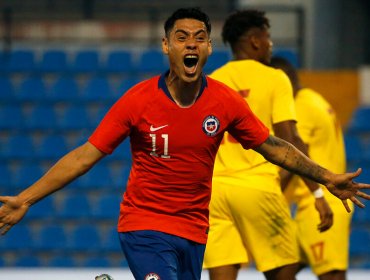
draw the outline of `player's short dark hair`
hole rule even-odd
[[[271,59],[270,65],[275,68],[281,68],[294,69],[293,65],[292,64],[289,60],[284,58],[280,56],[273,56]]]
[[[168,35],[174,26],[175,22],[180,19],[195,19],[200,21],[204,23],[206,27],[208,34],[212,33],[211,32],[211,23],[209,18],[207,14],[203,12],[200,8],[193,7],[191,8],[181,8],[177,10],[168,18],[164,24],[164,28],[166,36],[168,36]]]
[[[229,43],[231,47],[238,41],[240,37],[252,28],[258,28],[262,29],[267,27],[268,28],[270,27],[269,20],[265,15],[265,11],[255,10],[241,10],[233,13],[228,16],[223,26],[222,33],[222,37],[224,44]]]
[[[293,84],[298,82],[298,74],[295,68],[291,62],[287,59],[279,56],[274,56],[271,58],[270,65],[272,67],[277,68],[283,70],[287,75],[292,82]]]

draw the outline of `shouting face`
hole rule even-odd
[[[170,75],[175,76],[179,79],[185,82],[193,82],[199,79],[202,72],[203,67],[212,51],[211,42],[205,24],[198,20],[185,18],[187,19],[180,19],[176,21],[172,29],[162,41],[162,46],[163,52],[169,56],[170,70]]]

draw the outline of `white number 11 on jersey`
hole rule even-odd
[[[162,155],[160,155],[161,158],[170,158],[170,156],[168,154],[168,134],[161,134],[161,136],[164,140],[164,150],[163,148],[164,154]],[[157,149],[156,144],[156,134],[149,134],[152,140],[152,150],[150,154],[151,155],[157,157],[159,156],[156,152]]]

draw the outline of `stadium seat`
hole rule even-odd
[[[8,165],[2,162],[0,162],[0,187],[1,193],[6,194],[5,190],[10,189],[12,186],[12,182],[11,173],[10,169]]]
[[[55,112],[54,108],[49,105],[36,105],[38,106],[34,106],[32,110],[27,117],[24,122],[25,122],[25,126],[29,129],[36,130],[40,130],[55,129],[57,125],[57,116]]]
[[[9,158],[16,159],[31,159],[34,157],[35,153],[34,154],[35,149],[34,145],[33,140],[30,135],[26,134],[18,134],[14,135],[11,135],[8,139],[3,148],[3,155]]]
[[[128,50],[118,50],[114,51],[110,51],[108,54],[106,62],[103,67],[103,70],[109,74],[110,73],[130,73],[134,70],[134,66],[133,61],[132,52]]]
[[[14,263],[15,266],[18,267],[40,267],[42,264],[40,260],[39,260],[37,256],[31,254],[26,256],[21,256],[16,259]]]
[[[360,176],[355,179],[360,182],[364,182],[369,183],[370,181],[370,165],[367,164],[369,163],[363,164],[360,166],[363,167],[362,171],[363,172],[359,175]]]
[[[38,146],[37,145],[36,154],[37,156],[43,159],[58,159],[68,152],[67,143],[65,137],[59,134],[55,134],[57,135],[48,135],[43,138]]]
[[[370,233],[368,229],[360,227],[362,228],[353,227],[350,236],[350,253],[352,256],[359,255],[368,255],[370,251]]]
[[[81,98],[86,101],[97,101],[101,102],[105,100],[111,100],[113,95],[111,87],[108,78],[107,78],[103,76],[95,76],[88,80],[85,87],[81,92]]]
[[[125,191],[129,177],[131,169],[131,165],[126,163],[125,165],[124,163],[118,172],[118,174],[115,174],[114,183],[114,188],[123,192],[124,191]]]
[[[370,258],[368,254],[367,256],[366,256],[362,258],[363,261],[362,264],[357,268],[362,269],[368,271],[370,268]]]
[[[21,101],[40,101],[45,99],[46,95],[46,89],[45,84],[42,78],[40,77],[29,77],[25,79],[20,83],[20,88],[16,96]]]
[[[98,104],[100,105],[97,111],[93,115],[91,119],[92,125],[92,127],[96,127],[101,121],[107,113],[111,107],[113,105],[111,104],[107,104],[101,103],[103,104]]]
[[[99,233],[96,227],[92,225],[78,225],[71,233],[71,238],[68,243],[68,249],[72,250],[73,251],[88,251],[101,250],[101,243]]]
[[[161,50],[154,49],[149,49],[143,51],[140,56],[138,65],[138,69],[137,69],[139,73],[148,73],[152,75],[157,75],[162,73],[168,69],[168,63],[165,59],[165,57]]]
[[[60,267],[64,268],[69,267],[73,267],[77,265],[73,257],[74,256],[57,256],[50,259],[49,260],[47,264],[48,267]]]
[[[353,114],[352,117],[348,126],[348,132],[353,133],[370,132],[370,106],[363,106],[356,109]]]
[[[65,245],[67,241],[67,238],[65,230],[63,225],[44,225],[40,230],[36,243],[37,249],[39,250],[43,250],[47,251],[54,250],[58,251],[64,248]]]
[[[60,76],[60,77],[56,79],[52,85],[49,93],[48,98],[49,99],[56,102],[63,101],[75,101],[79,99],[79,86],[76,80],[73,76]]]
[[[122,161],[131,162],[131,158],[130,139],[128,138],[126,138],[113,152],[110,156],[109,154],[109,160],[118,160]]]
[[[85,267],[108,267],[110,266],[110,262],[108,258],[108,257],[103,256],[99,255],[101,256],[96,256],[88,257],[82,262],[82,266]]]
[[[27,218],[36,219],[43,219],[52,217],[55,215],[56,211],[54,203],[54,200],[52,196],[49,196],[38,202],[31,207],[27,214]]]
[[[15,50],[10,53],[9,66],[9,68],[8,68],[10,72],[31,72],[36,70],[35,57],[34,52],[31,50]]]
[[[94,204],[93,211],[93,215],[95,218],[104,219],[111,219],[115,221],[118,220],[119,213],[120,209],[120,204],[122,200],[122,199],[121,195],[117,194],[106,193],[98,198],[98,201]]]
[[[118,234],[117,229],[116,227],[112,227],[108,232],[108,233],[105,237],[102,244],[104,249],[111,252],[121,252],[122,249],[121,248]]]
[[[99,55],[98,51],[94,50],[80,50],[75,53],[74,59],[71,65],[70,70],[75,73],[79,74],[80,73],[90,73],[97,72],[100,68]]]
[[[23,224],[18,224],[12,228],[10,233],[5,235],[1,237],[0,242],[0,252],[3,252],[7,250],[19,250],[24,251],[30,249],[34,249],[34,241],[33,236],[29,227]]]
[[[351,161],[353,161],[357,162],[361,160],[363,156],[362,142],[359,136],[352,133],[346,132],[344,137],[347,161],[353,162]]]
[[[23,128],[24,120],[24,116],[20,105],[0,105],[0,131],[7,130],[19,130]]]
[[[208,58],[207,62],[204,67],[204,69],[205,73],[209,74],[214,71],[214,70],[227,63],[231,57],[229,51],[223,50],[214,50],[210,56]]]
[[[112,172],[108,166],[103,164],[103,161],[95,166],[87,173],[82,176],[79,180],[79,186],[83,188],[90,189],[101,189],[112,188],[113,184]]]
[[[90,128],[91,126],[90,118],[86,109],[84,106],[75,105],[71,105],[66,108],[57,121],[57,124],[58,128],[65,129],[79,129]]]
[[[116,90],[115,88],[115,94],[117,100],[120,97],[127,91],[132,87],[141,81],[138,77],[130,77],[132,78],[127,78],[123,80],[120,84]]]
[[[362,160],[362,162],[368,166],[369,169],[370,167],[370,140],[369,138],[367,142],[365,142],[364,147],[364,152]]]
[[[4,74],[8,75],[10,70],[9,68],[11,53],[10,51],[2,51],[4,52],[0,52],[0,74]]]
[[[46,50],[45,52],[44,50],[39,66],[39,70],[44,73],[63,73],[68,70],[67,69],[68,65],[68,60],[67,53],[63,50]]]
[[[31,162],[27,162],[27,163],[22,164],[15,172],[12,177],[13,179],[13,185],[17,188],[23,189],[28,186],[30,185],[40,178],[43,174],[44,173],[42,168],[37,164]]]
[[[273,56],[280,57],[285,59],[289,61],[295,68],[299,68],[300,67],[300,63],[298,55],[296,51],[292,49],[285,48],[283,49],[274,49],[273,54]]]
[[[85,218],[90,216],[92,212],[90,204],[89,199],[86,195],[82,194],[68,194],[70,195],[66,196],[60,208],[58,209],[57,214],[60,217],[66,219],[80,219]]]
[[[3,102],[7,102],[14,101],[12,100],[16,97],[14,95],[15,91],[13,83],[11,79],[11,78],[4,76],[3,78],[1,75],[0,80],[0,101]]]
[[[370,224],[370,210],[367,208],[363,209],[355,209],[352,218],[352,222],[356,224]],[[365,181],[368,182],[370,181]]]

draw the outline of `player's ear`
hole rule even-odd
[[[212,43],[211,38],[208,42],[208,54],[211,55],[213,51]]]
[[[252,49],[259,49],[260,47],[260,41],[258,37],[254,35],[251,35],[249,38],[251,46],[254,48]]]
[[[164,54],[168,55],[169,46],[168,45],[168,41],[167,37],[163,37],[162,40],[162,50]]]

